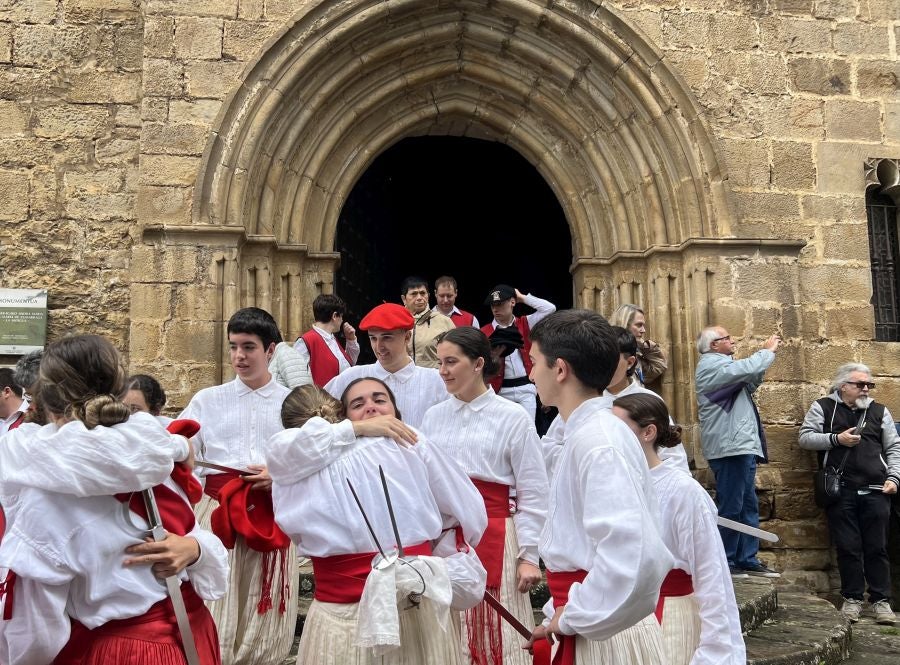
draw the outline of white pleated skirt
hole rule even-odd
[[[517,571],[519,546],[513,518],[509,517],[506,521],[503,568],[501,581],[500,602],[530,630],[534,629],[534,615],[529,594],[517,592]],[[491,665],[532,665],[531,656],[522,647],[527,641],[505,621],[501,619],[503,651],[503,663],[495,663]],[[471,662],[468,644],[468,633],[466,628],[465,613],[461,613],[460,620],[461,629],[462,651],[466,663]]]
[[[286,555],[289,593],[284,614],[279,611],[284,581],[279,558],[276,562],[271,592],[273,607],[263,614],[258,614],[257,607],[261,597],[262,564],[263,554],[247,547],[243,538],[238,538],[234,549],[228,550],[230,569],[228,590],[222,599],[206,603],[216,623],[220,645],[222,665],[280,665],[287,656],[294,642],[298,608],[298,583],[299,579],[296,550],[292,543]],[[198,524],[209,530],[212,512],[219,504],[205,494],[195,509]]]
[[[695,653],[700,641],[701,624],[699,614],[699,609],[694,594],[683,596],[666,598],[662,618],[662,633],[669,665],[689,665]]]
[[[576,665],[667,665],[665,650],[661,628],[654,615],[650,615],[635,625],[606,640],[600,641],[589,640],[580,636],[576,636]]]
[[[459,645],[459,633],[452,620],[445,626],[441,626],[434,611],[429,609],[429,601],[425,598],[418,608],[405,609],[401,604],[399,613],[401,646],[381,656],[376,656],[373,649],[355,647],[359,603],[343,604],[313,601],[306,617],[297,656],[296,665],[462,665],[463,661]]]

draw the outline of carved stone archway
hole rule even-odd
[[[330,291],[339,256],[332,251],[337,222],[348,193],[375,156],[404,137],[434,134],[478,137],[507,143],[532,163],[553,189],[564,211],[573,237],[573,286],[576,304],[606,312],[622,301],[642,302],[649,310],[655,334],[683,351],[664,389],[671,400],[674,384],[689,384],[691,333],[706,321],[713,296],[710,278],[723,252],[782,251],[782,243],[739,239],[713,137],[688,88],[665,58],[643,35],[610,10],[587,1],[548,3],[535,0],[505,0],[489,3],[417,0],[342,2],[310,2],[246,71],[241,84],[223,106],[203,158],[193,205],[192,227],[148,227],[145,238],[209,247],[224,239],[210,257],[210,278],[221,297],[215,309],[221,313],[254,303],[274,311],[288,336],[304,329],[311,300],[319,292]],[[692,411],[691,400],[669,402],[684,414]]]

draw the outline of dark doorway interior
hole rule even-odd
[[[341,266],[337,274],[336,291],[349,305],[348,319],[354,326],[369,309],[382,302],[400,302],[400,282],[408,275],[420,275],[428,281],[434,306],[433,281],[442,274],[453,275],[459,284],[458,307],[473,312],[483,325],[492,319],[489,308],[483,304],[490,288],[500,282],[554,302],[559,309],[572,307],[572,287],[569,269],[572,259],[571,236],[562,209],[548,185],[528,161],[503,143],[456,137],[422,137],[404,139],[378,156],[354,187],[342,211],[337,230],[336,247],[341,253]],[[373,362],[369,347],[361,335],[362,362]]]

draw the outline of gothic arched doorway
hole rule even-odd
[[[417,137],[402,140],[379,155],[354,185],[342,210],[336,230],[335,248],[342,256],[335,280],[335,292],[347,301],[354,324],[371,307],[383,301],[399,302],[400,283],[407,275],[419,275],[431,284],[439,275],[451,274],[459,284],[458,306],[474,313],[482,323],[490,320],[490,311],[482,302],[492,285],[502,282],[547,299],[561,308],[572,307],[572,242],[565,215],[550,188],[533,166],[513,149],[499,142],[457,137]]]

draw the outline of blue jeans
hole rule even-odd
[[[707,460],[715,476],[717,492],[718,513],[722,517],[755,527],[759,527],[759,515],[757,495],[755,490],[756,456],[752,454],[745,454]],[[738,568],[745,568],[759,564],[757,557],[759,543],[757,538],[720,526],[720,533],[729,565]]]

